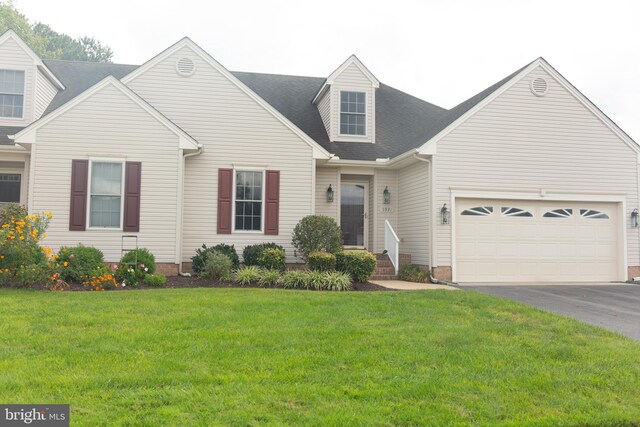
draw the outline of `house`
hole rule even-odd
[[[189,267],[190,258],[201,244],[232,243],[240,250],[247,244],[273,241],[286,247],[289,262],[296,262],[290,233],[301,218],[315,213],[333,217],[342,227],[345,245],[382,253],[385,249],[397,268],[400,257],[430,268],[437,278],[465,282],[621,281],[640,274],[640,231],[637,227],[640,147],[541,57],[451,109],[441,108],[383,84],[353,55],[326,78],[277,75],[229,71],[188,38],[184,38],[140,66],[42,60],[11,30],[0,37],[0,197],[3,202],[20,201],[32,212],[46,210],[55,213],[45,243],[53,248],[80,243],[99,247],[110,262],[120,259],[124,236],[137,235],[138,246],[150,248],[164,272],[175,274]]]

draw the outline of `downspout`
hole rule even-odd
[[[435,252],[436,216],[433,212],[436,202],[434,182],[435,182],[435,171],[431,159],[420,158],[418,154],[414,154],[414,159],[427,163],[429,167],[429,182],[431,212],[430,217],[430,268],[434,269]],[[430,282],[437,284],[447,284],[436,279],[430,274]]]
[[[183,155],[181,161],[181,173],[179,177],[179,196],[180,204],[178,212],[178,225],[180,232],[179,239],[177,243],[178,249],[178,275],[183,276],[190,277],[192,274],[183,272],[182,252],[183,246],[183,223],[184,201],[184,183],[186,158],[196,156],[202,154],[204,147],[199,144],[197,151]]]

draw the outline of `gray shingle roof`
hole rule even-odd
[[[329,152],[343,159],[358,160],[374,160],[378,158],[393,158],[412,149],[418,148],[484,99],[520,72],[525,66],[488,88],[451,109],[447,110],[381,83],[376,93],[376,143],[330,142],[329,138],[316,105],[312,104],[313,98],[324,82],[324,78],[241,72],[231,72],[241,81]],[[50,113],[109,75],[120,79],[136,69],[137,65],[95,63],[74,61],[44,60],[45,64],[65,86],[65,90],[58,93],[42,115]],[[7,136],[17,132],[23,128],[0,127],[0,144],[12,144]]]
[[[24,128],[25,127],[23,127],[0,126],[0,145],[14,145],[13,141],[8,138],[8,135],[13,135],[15,134]]]

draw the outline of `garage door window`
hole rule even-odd
[[[461,212],[461,215],[466,216],[487,216],[493,213],[493,207],[487,206],[483,207],[476,207],[468,209],[465,210]]]
[[[571,217],[573,213],[573,209],[557,209],[550,211],[546,212],[543,216],[546,218],[566,218]]]
[[[532,213],[529,212],[519,208],[511,207],[502,207],[501,210],[502,214],[506,216],[513,217],[533,217]]]
[[[595,210],[587,209],[582,209],[581,208],[580,213],[583,218],[594,219],[609,219],[609,216],[601,212]]]

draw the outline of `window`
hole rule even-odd
[[[487,216],[491,215],[492,212],[493,214],[493,207],[489,206],[484,206],[486,207],[476,207],[461,211],[461,215],[466,216]]]
[[[0,203],[20,203],[20,194],[21,174],[0,174]]]
[[[24,84],[25,76],[24,71],[6,70],[0,70],[0,117],[15,118],[23,118],[24,89]]]
[[[123,185],[123,163],[107,162],[92,162],[90,172],[89,223],[89,227],[96,228],[121,228],[122,197]]]
[[[529,212],[519,208],[511,207],[502,207],[501,210],[502,214],[506,216],[515,217],[532,217],[533,215]]]
[[[234,229],[237,231],[262,231],[263,182],[263,171],[241,171],[237,170],[235,173],[235,216]]]
[[[347,135],[365,135],[366,131],[365,127],[366,121],[365,92],[355,92],[341,91],[340,116],[340,134]]]
[[[566,218],[571,217],[573,213],[573,209],[557,209],[555,210],[549,211],[544,214],[543,217],[550,218]]]
[[[580,209],[580,211],[581,217],[591,219],[609,219],[608,215],[598,211],[589,209]]]

